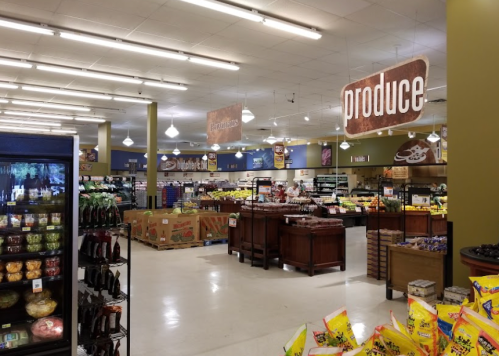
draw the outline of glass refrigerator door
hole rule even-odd
[[[71,314],[72,306],[71,285],[72,215],[71,164],[66,161],[35,159],[0,158],[0,355],[25,355],[44,354],[49,350],[55,350],[69,347],[71,343]]]

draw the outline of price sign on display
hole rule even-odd
[[[218,191],[222,192],[223,190],[223,188],[218,188]]]
[[[393,197],[393,187],[384,187],[384,197]]]
[[[15,200],[14,202],[7,202],[7,205],[10,206],[15,206],[16,204]]]
[[[31,231],[31,227],[23,227],[22,230],[23,232],[27,232]]]
[[[355,210],[357,213],[361,213],[362,211],[360,207],[356,207]]]
[[[346,214],[346,209],[342,208],[340,208],[340,213],[344,214],[345,212]]]
[[[229,218],[229,226],[232,227],[237,227],[237,219],[233,218]]]
[[[55,226],[54,225],[50,225],[49,227],[48,225],[46,229],[49,230],[54,230],[55,228]]]
[[[329,214],[335,215],[336,213],[336,209],[334,208],[330,208],[329,210]]]
[[[204,188],[199,188],[199,192],[204,192]]]
[[[42,284],[42,279],[34,279],[32,282],[32,289],[33,293],[41,293],[43,291]]]

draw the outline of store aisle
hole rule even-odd
[[[346,304],[353,328],[359,342],[365,341],[376,325],[389,322],[389,311],[393,310],[401,321],[406,317],[406,300],[399,293],[395,293],[396,301],[385,301],[384,282],[366,278],[366,250],[365,227],[347,228],[347,269],[344,273],[335,268],[317,273],[316,277],[310,277],[304,272],[296,272],[293,267],[282,270],[273,264],[268,272],[260,268],[251,268],[248,262],[240,264],[236,255],[228,256],[227,245],[221,245],[183,250],[159,252],[136,242],[132,243],[133,252],[132,277],[132,356],[156,355],[197,356],[247,356],[251,355],[274,356],[283,354],[282,347],[302,323],[309,323],[308,347],[315,346],[310,331],[323,330],[322,317]]]

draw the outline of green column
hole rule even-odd
[[[98,157],[98,163],[104,163],[107,165],[106,170],[106,174],[110,176],[111,168],[111,122],[105,122],[98,125],[98,144],[99,148]]]
[[[148,105],[147,110],[147,181],[147,205],[148,209],[156,209],[156,196],[157,174],[157,103],[155,102]]]
[[[497,243],[499,239],[499,224],[497,220],[497,196],[496,186],[499,181],[499,169],[497,165],[499,121],[497,117],[497,87],[499,80],[499,22],[496,17],[499,12],[499,0],[447,0],[447,31],[448,135],[449,154],[448,158],[449,220],[454,223],[454,245],[453,260],[454,284],[469,287],[469,269],[460,263],[460,248],[487,243]]]

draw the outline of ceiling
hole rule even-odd
[[[70,76],[36,70],[0,66],[0,80],[145,98],[157,101],[159,122],[158,149],[173,149],[176,142],[164,135],[172,117],[180,133],[176,141],[200,142],[203,149],[206,145],[206,112],[246,100],[256,118],[244,126],[242,146],[258,143],[271,132],[260,130],[273,128],[273,136],[309,139],[331,136],[336,133],[334,127],[340,116],[340,91],[344,85],[415,55],[426,54],[430,63],[428,88],[446,86],[446,6],[443,0],[235,0],[230,3],[255,9],[269,15],[317,29],[323,35],[321,39],[314,40],[280,31],[249,21],[176,0],[0,0],[0,16],[136,42],[237,63],[240,71],[231,71],[66,40],[57,36],[47,36],[0,27],[0,56],[89,69],[186,84],[189,90],[180,91]],[[96,109],[89,114],[104,117],[112,123],[113,146],[121,146],[128,130],[137,148],[146,148],[146,105],[121,102],[112,102],[0,88],[0,97],[46,101],[112,109],[108,110]],[[446,103],[428,103],[419,125],[446,122]],[[97,144],[97,124],[77,125],[73,123],[65,127],[76,127],[83,144]],[[447,99],[446,87],[428,92],[428,100]],[[311,112],[308,123],[299,112]],[[0,110],[11,108],[10,104],[0,104]],[[48,109],[39,112],[66,113]],[[281,117],[274,126],[271,117]],[[179,148],[189,149],[189,144],[181,144]],[[295,103],[289,103],[294,94]]]

